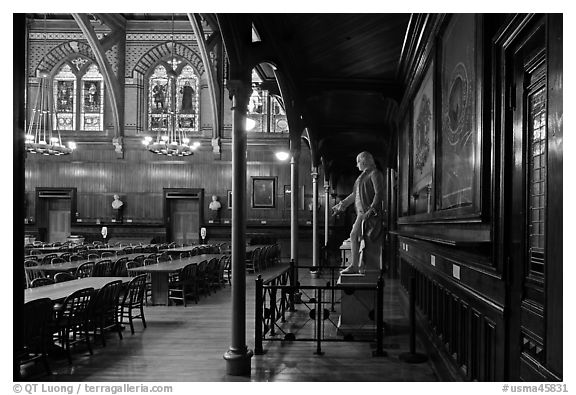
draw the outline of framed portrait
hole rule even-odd
[[[479,213],[480,204],[481,138],[481,123],[480,110],[481,87],[478,62],[481,57],[481,44],[478,17],[473,14],[454,14],[448,22],[440,43],[439,73],[441,94],[439,106],[440,114],[437,150],[436,179],[436,210],[457,210],[452,215],[466,214],[467,215]]]
[[[275,201],[276,195],[276,177],[265,176],[267,177],[259,176],[261,177],[252,177],[252,208],[274,208],[276,205]]]
[[[430,64],[425,73],[419,89],[416,93],[412,106],[412,118],[413,116],[411,135],[412,139],[411,162],[410,205],[410,210],[411,214],[431,213],[431,206],[435,139],[434,94],[433,64]]]
[[[227,207],[228,209],[232,209],[232,192],[231,190],[227,190]]]

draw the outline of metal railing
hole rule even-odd
[[[376,342],[376,349],[372,355],[381,356],[387,355],[383,349],[384,326],[383,317],[383,297],[384,281],[381,275],[376,284],[337,284],[333,270],[331,276],[331,280],[324,285],[308,285],[294,284],[295,267],[292,261],[290,266],[274,277],[265,281],[260,274],[256,279],[255,318],[255,355],[264,354],[263,341],[312,341],[316,343],[316,354],[322,354],[322,342],[355,341]],[[342,291],[349,295],[357,291],[355,290],[375,293],[375,310],[373,319],[376,323],[375,334],[370,338],[355,338],[351,336],[335,337],[326,337],[324,332],[326,321],[338,328],[337,324],[330,319],[330,311],[323,306],[327,304],[331,305],[331,311],[334,312],[335,292]],[[312,336],[297,336],[286,327],[286,322],[291,319],[297,319],[303,328],[310,320],[314,320],[314,328]],[[301,305],[308,309],[308,315],[303,319],[301,314],[295,314],[295,297],[301,292],[311,291],[315,294],[306,301],[301,301]],[[325,299],[326,291],[330,293],[329,301]],[[299,323],[292,322],[292,328]],[[279,337],[278,333],[282,333],[284,337]]]

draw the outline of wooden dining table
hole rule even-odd
[[[169,274],[172,273],[177,272],[189,264],[198,264],[203,261],[215,258],[220,258],[225,254],[202,254],[186,258],[169,261],[128,269],[128,272],[137,274],[144,273],[151,273],[152,290],[151,303],[154,305],[169,305],[168,292],[169,286],[168,282]]]
[[[138,256],[147,255],[140,253],[134,253],[132,254],[116,255],[108,257],[100,258],[96,260],[89,260],[87,259],[57,264],[44,264],[36,266],[26,267],[26,271],[39,271],[51,273],[75,271],[78,267],[84,263],[91,261],[95,262],[106,259],[110,259],[114,264],[118,259],[126,257],[131,260]]]
[[[24,302],[26,303],[43,298],[48,298],[56,302],[64,299],[75,291],[86,288],[92,288],[98,290],[108,283],[115,281],[120,280],[124,283],[127,283],[132,280],[132,277],[87,277],[79,279],[32,288],[25,289],[24,296]]]
[[[160,249],[160,252],[164,253],[165,252],[172,256],[178,256],[182,253],[191,252],[195,249],[201,247],[207,247],[211,245],[203,244],[195,244],[197,245],[192,245],[180,247],[172,248],[166,248]]]

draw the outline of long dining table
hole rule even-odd
[[[57,264],[42,264],[42,265],[26,267],[26,271],[38,271],[51,273],[64,272],[70,272],[75,270],[84,263],[91,261],[95,262],[106,259],[110,259],[114,264],[118,259],[126,257],[131,260],[138,256],[147,255],[140,253],[134,253],[132,254],[116,255],[108,257],[100,258],[93,260],[89,260],[87,259]]]
[[[24,296],[25,303],[43,298],[48,298],[56,302],[64,299],[75,291],[86,288],[93,288],[97,291],[105,285],[114,281],[120,280],[124,283],[127,283],[132,280],[132,277],[88,277],[79,279],[32,288],[25,289]]]
[[[169,274],[177,272],[189,264],[198,264],[206,259],[208,261],[214,258],[220,258],[225,254],[199,254],[191,257],[169,261],[128,269],[128,272],[137,274],[142,273],[151,273],[151,285],[152,289],[151,302],[154,305],[169,305],[169,284],[168,282]]]

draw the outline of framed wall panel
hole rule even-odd
[[[440,117],[437,150],[436,186],[437,196],[436,209],[441,210],[468,208],[462,214],[478,213],[480,204],[480,181],[481,159],[480,153],[481,135],[480,109],[481,87],[480,75],[477,62],[481,57],[481,47],[478,43],[479,31],[477,17],[473,14],[455,14],[450,19],[440,42],[439,74],[440,78]]]
[[[434,68],[432,63],[425,73],[420,87],[415,96],[413,103],[413,118],[411,134],[412,141],[411,160],[411,166],[412,170],[410,183],[411,199],[411,214],[430,213],[432,210],[432,188],[435,145],[434,98],[434,82],[433,75]]]

